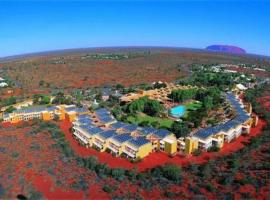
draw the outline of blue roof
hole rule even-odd
[[[88,109],[84,107],[68,106],[70,107],[65,108],[66,112],[70,112],[73,111],[79,113],[83,113],[88,111]]]
[[[133,124],[128,124],[122,128],[127,131],[132,132],[138,129],[138,126]]]
[[[92,118],[90,116],[86,114],[84,114],[77,116],[77,118],[78,120],[87,118],[88,119]]]
[[[3,116],[3,118],[5,118],[9,117],[9,113],[4,113]]]
[[[171,134],[171,132],[165,129],[158,129],[155,133],[154,131],[154,135],[158,136],[159,138],[163,138]]]
[[[89,129],[89,131],[90,133],[95,134],[102,132],[104,131],[102,129],[98,127],[93,127],[95,128]]]
[[[195,135],[195,137],[202,138],[204,139],[207,138],[215,133],[212,128],[204,128],[206,129],[202,129],[198,131],[197,132]]]
[[[66,112],[75,111],[76,107],[75,105],[71,105],[73,106],[69,106],[65,108]]]
[[[115,120],[113,117],[109,116],[104,116],[106,117],[102,117],[98,118],[100,122],[101,121],[102,123],[106,123],[111,122]]]
[[[111,127],[111,128],[116,129],[122,128],[123,127],[127,125],[126,123],[121,122],[117,121],[117,122],[112,124]]]
[[[47,107],[48,112],[49,111],[53,111],[57,109],[57,107],[55,106],[51,106]]]
[[[48,106],[50,107],[44,106],[31,106],[33,107],[28,107],[19,109],[14,111],[14,113],[26,113],[39,112],[48,111],[52,111],[56,110],[56,107],[54,106]]]
[[[100,121],[103,123],[106,123],[111,122],[115,120],[114,118],[110,113],[108,109],[104,108],[101,108],[97,110],[96,109],[95,113],[97,116],[97,117],[99,120]]]
[[[158,130],[152,127],[142,127],[139,131],[145,135],[152,134],[150,133],[154,133]]]
[[[77,119],[77,121],[81,124],[92,124],[92,119],[88,118],[83,118],[81,119]]]
[[[247,121],[250,117],[247,115],[243,115],[245,114],[241,115],[235,118],[234,120],[240,123],[243,123]]]
[[[95,134],[97,134],[91,131],[91,130],[96,127],[89,125],[80,125],[79,127],[85,131],[89,136],[91,136]]]
[[[88,109],[84,107],[77,107],[75,110],[75,112],[79,113],[83,113],[88,112]]]
[[[103,88],[102,90],[102,94],[103,96],[107,96],[111,95],[112,91],[111,88]]]
[[[94,112],[98,115],[110,114],[109,110],[105,108],[101,108],[99,109],[98,109]]]
[[[129,143],[137,147],[143,146],[144,145],[148,143],[150,143],[150,141],[146,139],[147,138],[140,136],[142,137],[132,138],[129,142]]]
[[[98,133],[102,132],[104,131],[100,128],[93,125],[80,125],[79,127],[84,130],[90,135],[94,135]]]
[[[118,134],[116,132],[112,130],[107,130],[109,131],[105,131],[98,134],[99,135],[103,138],[106,139],[110,138]]]
[[[240,124],[238,123],[234,120],[231,120],[223,124],[222,129],[224,131],[228,131],[232,128],[236,127],[236,126]]]
[[[113,139],[120,143],[121,143],[131,140],[133,138],[129,133],[125,133],[123,134],[117,135],[113,137]]]

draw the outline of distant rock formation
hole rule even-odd
[[[243,49],[239,47],[227,45],[212,45],[205,48],[208,50],[213,51],[215,51],[228,53],[237,54],[246,54],[246,51]]]

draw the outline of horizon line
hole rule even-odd
[[[100,46],[88,47],[68,48],[63,48],[40,51],[26,52],[27,53],[16,54],[5,56],[0,56],[0,61],[3,60],[8,59],[12,59],[12,57],[28,57],[35,56],[35,54],[45,54],[39,56],[44,56],[47,54],[55,52],[53,53],[55,53],[63,51],[70,51],[70,52],[78,50],[97,49],[102,49],[123,48],[159,48],[178,49],[187,49],[192,50],[205,51],[215,53],[222,53],[229,54],[237,56],[245,56],[243,55],[252,56],[260,56],[270,58],[270,55],[266,55],[253,53],[247,52],[244,54],[240,54],[227,52],[207,50],[205,46],[205,48],[192,47],[188,47],[182,46],[184,47],[178,46],[164,46],[152,45],[148,46],[136,45],[125,45],[121,46]],[[233,46],[235,45],[223,45],[225,46]],[[216,45],[222,45],[224,44],[213,44]],[[237,47],[240,48],[242,47]]]

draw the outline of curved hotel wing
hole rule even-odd
[[[235,95],[230,92],[226,93],[226,99],[236,113],[236,117],[224,123],[219,124],[219,125],[199,130],[190,138],[188,138],[186,145],[186,152],[191,153],[197,148],[206,149],[206,150],[213,146],[221,148],[225,142],[229,142],[238,137],[243,133],[249,133],[252,122],[252,119],[249,113],[247,113],[241,101],[237,99]]]

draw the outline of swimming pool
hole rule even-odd
[[[184,105],[180,105],[175,107],[174,107],[170,109],[170,113],[173,117],[177,117],[178,118],[183,116],[186,110],[186,107]]]

